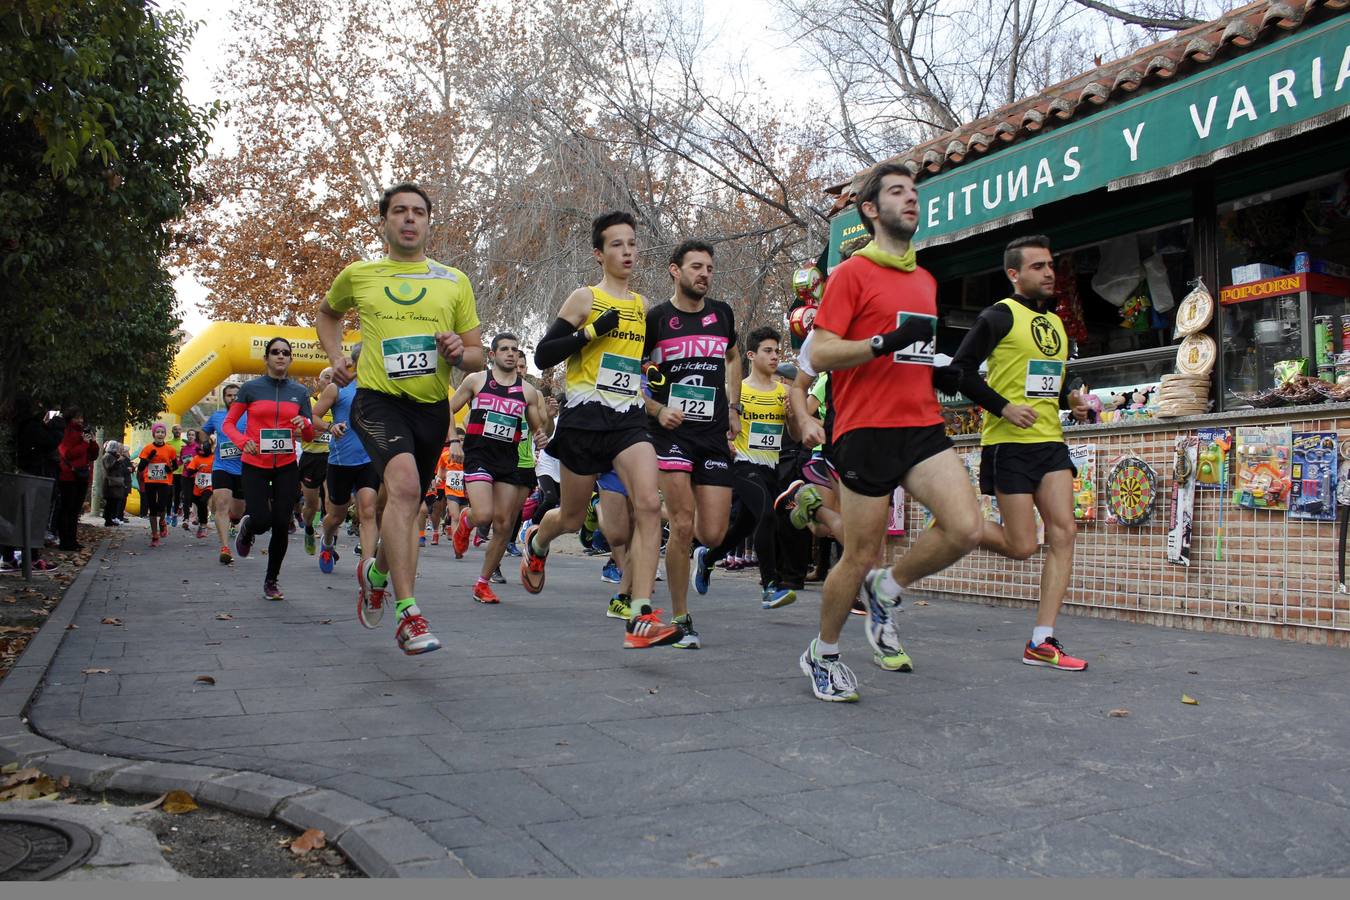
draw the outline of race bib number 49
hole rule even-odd
[[[930,326],[928,338],[913,343],[897,351],[893,356],[893,361],[897,363],[909,363],[933,366],[936,347],[936,337],[937,317],[921,314],[898,312],[897,317],[897,327],[901,327],[911,319],[920,319],[927,320]]]
[[[518,417],[492,411],[486,411],[483,425],[483,436],[491,439],[508,442],[515,441],[519,426],[519,421]]]
[[[713,421],[713,413],[716,394],[716,388],[690,384],[677,383],[670,386],[670,406],[682,412],[686,421],[709,422]]]
[[[783,425],[774,423],[752,422],[750,426],[747,442],[748,449],[774,452],[781,451],[782,441]]]
[[[435,374],[437,370],[437,356],[434,336],[430,335],[414,335],[382,340],[382,352],[386,374],[392,379],[400,379]]]
[[[294,452],[294,440],[292,431],[288,429],[262,429],[260,434],[259,449],[261,454],[280,454]]]
[[[1025,385],[1025,397],[1030,398],[1056,398],[1060,396],[1064,370],[1064,363],[1056,360],[1028,360]]]
[[[640,385],[640,360],[611,353],[603,353],[601,359],[600,366],[597,375],[597,389],[602,392],[630,398],[637,396]]]

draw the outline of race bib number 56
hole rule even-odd
[[[386,374],[392,379],[400,379],[435,374],[437,370],[437,356],[434,336],[430,335],[413,335],[382,340],[382,352]]]
[[[896,321],[897,327],[901,327],[911,319],[920,319],[927,320],[930,326],[929,335],[926,339],[918,341],[900,349],[893,356],[893,361],[897,363],[909,363],[933,366],[936,347],[936,337],[937,317],[929,315],[899,312]]]

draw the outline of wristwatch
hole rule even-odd
[[[870,339],[870,346],[872,351],[875,356],[881,356],[884,352],[885,339],[883,335],[877,334]]]

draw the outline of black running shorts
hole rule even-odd
[[[873,497],[889,496],[915,465],[952,447],[943,423],[930,426],[901,428],[863,428],[851,430],[836,440],[829,456],[842,483],[855,493]]]
[[[546,448],[547,452],[573,473],[581,475],[600,475],[614,468],[614,459],[626,449],[640,443],[651,443],[645,425],[639,424],[634,427],[613,431],[596,431],[573,428],[559,428]]]
[[[399,454],[408,453],[413,456],[420,479],[420,490],[424,495],[434,476],[439,458],[444,446],[451,419],[448,400],[426,403],[387,394],[367,388],[358,388],[352,404],[350,419],[362,444],[381,478],[389,461]]]
[[[316,452],[312,453],[303,453],[300,458],[299,467],[299,476],[302,487],[310,489],[318,489],[324,484],[327,473],[329,453],[325,452]]]
[[[212,490],[227,490],[231,491],[235,499],[242,500],[242,476],[219,470],[212,470]]]
[[[982,447],[980,475],[980,489],[983,494],[1034,494],[1042,479],[1051,472],[1066,470],[1076,474],[1066,444],[1062,442],[1042,442],[1038,443],[1004,443]]]
[[[368,462],[356,466],[328,465],[326,478],[329,503],[336,505],[344,505],[350,502],[354,492],[364,489],[379,490],[380,479],[372,463]]]
[[[694,485],[708,485],[730,488],[733,484],[732,455],[723,431],[701,433],[690,430],[669,430],[658,425],[652,425],[649,430],[651,441],[656,451],[659,470],[663,473],[688,473]]]

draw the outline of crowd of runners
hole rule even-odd
[[[180,522],[204,539],[212,518],[225,566],[250,555],[259,536],[268,535],[262,596],[279,601],[290,533],[300,530],[321,574],[353,573],[359,622],[376,629],[391,606],[397,647],[411,656],[440,648],[417,594],[418,553],[447,537],[456,558],[483,545],[473,601],[497,605],[503,559],[519,557],[519,581],[528,594],[546,592],[550,550],[566,535],[609,549],[602,577],[616,586],[603,611],[624,622],[623,647],[698,649],[706,638],[695,627],[689,590],[707,595],[719,562],[754,554],[762,609],[775,610],[797,601],[800,581],[782,573],[780,521],[843,548],[823,583],[819,629],[798,660],[816,698],[857,701],[857,678],[841,657],[840,635],[851,612],[862,616],[874,664],[887,671],[913,671],[896,622],[907,589],[979,547],[1022,560],[1038,550],[1036,514],[1045,522],[1046,550],[1038,617],[1020,658],[1026,664],[1081,671],[1088,664],[1067,654],[1053,632],[1074,559],[1073,470],[1060,426],[1061,409],[1083,418],[1087,407],[1062,377],[1069,343],[1051,307],[1055,271],[1047,239],[1032,235],[1011,242],[1003,259],[1011,296],[983,312],[949,365],[937,364],[937,282],[915,262],[918,193],[907,169],[883,163],[864,177],[856,201],[871,239],[830,272],[813,326],[793,365],[782,362],[782,335],[762,324],[742,334],[730,305],[713,297],[715,248],[696,239],[680,243],[667,259],[672,295],[652,303],[630,289],[639,250],[637,222],[624,211],[601,215],[592,222],[592,247],[600,278],[567,296],[533,352],[536,369],[566,368],[552,390],[528,381],[520,337],[504,330],[485,343],[467,275],[425,256],[433,204],[420,186],[404,182],[385,191],[379,208],[387,256],[353,263],[338,274],[317,312],[317,337],[330,363],[314,391],[290,377],[292,345],[278,337],[265,344],[265,375],[223,389],[224,408],[187,436],[158,424],[135,462],[154,547]],[[1003,523],[986,522],[946,432],[936,391],[965,393],[985,409],[980,489],[997,496]],[[897,485],[932,512],[933,524],[887,565],[887,520]],[[361,344],[343,347],[343,318],[359,315]],[[656,606],[658,587],[668,593],[670,616]]]

